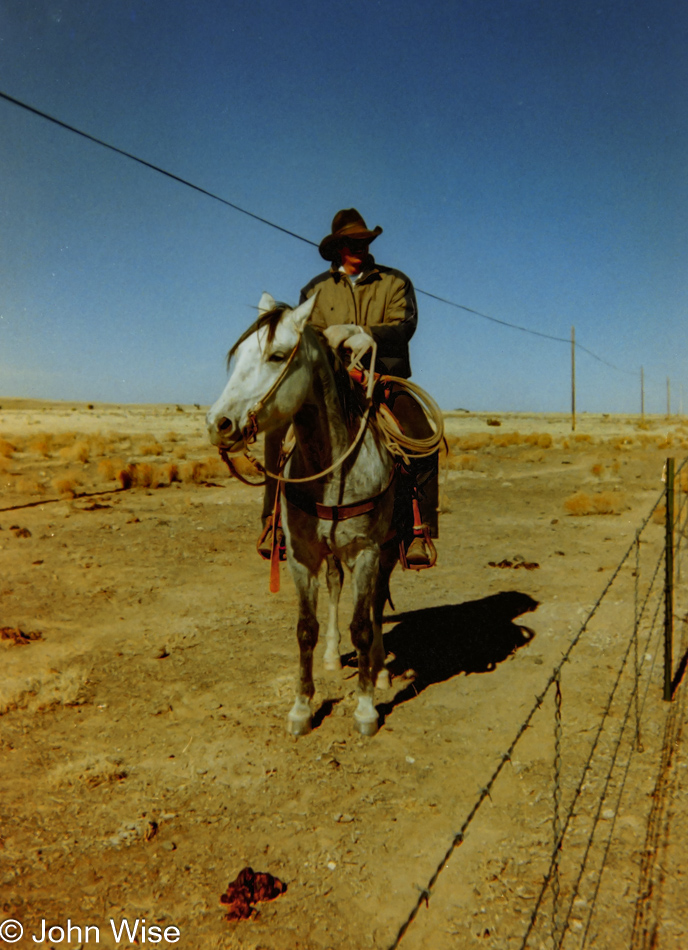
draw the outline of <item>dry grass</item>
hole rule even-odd
[[[204,460],[191,461],[181,466],[179,470],[180,480],[187,483],[191,482],[196,484],[216,478],[223,473],[223,469],[222,464],[219,458],[209,457]]]
[[[623,495],[618,492],[607,491],[590,494],[579,490],[564,501],[564,506],[569,513],[574,516],[613,514],[619,514],[628,507]]]
[[[35,478],[29,477],[20,477],[15,484],[14,488],[16,492],[27,495],[43,495],[46,491],[46,485]]]
[[[478,457],[475,455],[464,454],[458,455],[450,454],[445,462],[440,463],[443,465],[447,465],[450,470],[474,470],[478,467],[479,461]]]
[[[462,436],[447,437],[447,440],[450,451],[456,449],[460,451],[475,451],[486,447],[491,444],[491,435],[488,433],[475,433]]]
[[[503,448],[515,446],[525,443],[525,438],[517,431],[513,432],[503,433],[493,436],[492,443],[497,447],[501,447]]]
[[[162,471],[166,479],[168,484],[181,481],[179,473],[179,469],[177,463],[168,463],[162,467]]]
[[[53,450],[53,437],[49,434],[41,434],[28,445],[29,451],[44,458],[50,458]]]
[[[154,442],[152,443],[142,444],[139,450],[141,455],[148,456],[161,456],[164,452],[164,446],[158,442]]]
[[[59,450],[60,457],[66,460],[79,462],[83,464],[89,461],[91,450],[89,443],[85,440],[80,440]]]
[[[51,484],[58,494],[66,498],[74,498],[79,490],[81,483],[77,477],[73,476],[53,477]]]

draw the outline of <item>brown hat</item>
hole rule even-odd
[[[372,232],[368,229],[364,220],[355,208],[340,210],[334,217],[332,223],[332,232],[322,240],[319,246],[320,255],[327,261],[332,261],[339,245],[347,239],[351,240],[371,242],[382,233],[383,229],[378,225]]]

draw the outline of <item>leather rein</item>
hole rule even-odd
[[[354,439],[344,453],[327,468],[310,476],[291,478],[284,475],[283,470],[291,453],[284,454],[280,464],[280,471],[276,473],[267,469],[248,451],[248,447],[256,442],[259,430],[257,416],[285,379],[300,347],[302,336],[298,340],[279,375],[270,388],[247,413],[247,423],[242,430],[242,438],[246,448],[244,455],[260,473],[281,483],[283,492],[288,502],[306,513],[315,515],[324,520],[340,521],[371,511],[391,486],[396,470],[395,465],[388,485],[377,495],[364,501],[351,504],[335,506],[324,506],[307,498],[302,492],[298,493],[298,501],[285,492],[286,483],[292,484],[316,481],[338,469],[357,447],[367,427],[372,405],[372,393],[375,381],[374,370],[377,346],[371,338],[371,364],[366,396],[367,406]],[[267,482],[251,482],[240,474],[225,448],[219,447],[219,453],[232,475],[245,484],[260,488]]]

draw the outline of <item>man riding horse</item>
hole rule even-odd
[[[334,217],[331,232],[319,244],[321,258],[331,263],[330,269],[315,277],[302,289],[300,303],[318,293],[310,321],[313,326],[322,329],[331,347],[359,350],[362,333],[371,337],[377,345],[376,372],[406,379],[411,375],[408,344],[417,327],[417,305],[413,285],[407,276],[397,270],[378,264],[369,252],[369,246],[383,231],[379,226],[370,231],[357,209],[340,210]],[[413,462],[407,479],[410,492],[416,482],[421,517],[432,538],[438,537],[438,495],[437,454],[430,458]],[[408,437],[427,438],[432,430],[422,409],[409,392],[392,390],[390,407]],[[267,478],[262,515],[264,529],[259,549],[264,556],[269,556],[272,544],[272,515],[276,490],[276,480]],[[421,567],[430,563],[431,556],[423,536],[415,535],[405,553],[410,567]],[[266,467],[270,471],[277,471],[281,443],[286,431],[280,430],[266,435],[265,450]]]

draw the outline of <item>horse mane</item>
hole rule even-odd
[[[320,328],[307,323],[306,327],[312,331],[320,342],[323,351],[331,368],[335,386],[335,394],[338,399],[347,428],[353,430],[357,425],[367,405],[365,388],[351,377],[339,355],[332,349]],[[274,308],[261,314],[233,345],[227,355],[227,368],[242,343],[253,334],[263,327],[267,327],[267,336],[266,341],[269,345],[274,339],[278,325],[285,311],[291,309],[286,303],[278,303]]]
[[[329,345],[322,330],[311,325],[308,325],[320,341],[331,368],[335,386],[335,390],[347,427],[352,431],[356,428],[367,405],[365,388],[352,378],[343,362],[336,351]]]
[[[254,333],[263,327],[267,325],[267,343],[270,344],[274,339],[278,325],[283,314],[286,310],[290,309],[288,305],[284,303],[277,303],[274,308],[265,312],[261,313],[251,326],[245,331],[235,343],[228,352],[226,361],[228,370],[232,358],[235,354],[241,344]]]

